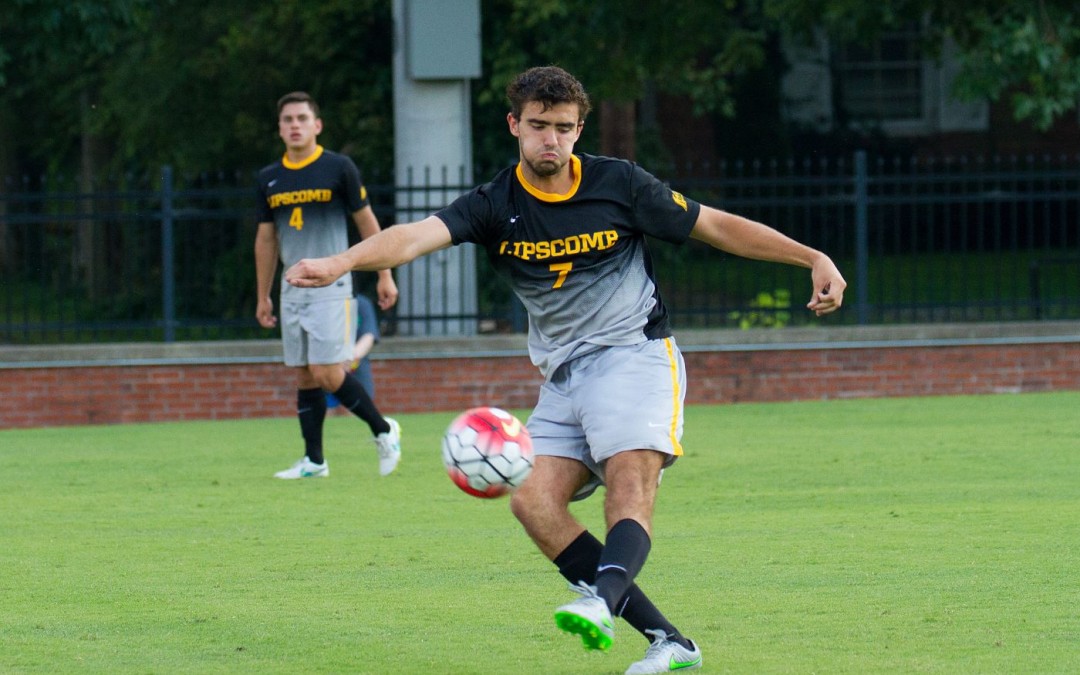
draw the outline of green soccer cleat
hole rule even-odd
[[[586,649],[606,651],[611,647],[614,636],[614,627],[612,615],[605,601],[596,595],[596,588],[583,582],[571,584],[569,588],[583,596],[558,608],[554,615],[556,625],[564,631],[580,636]]]

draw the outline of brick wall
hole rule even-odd
[[[687,401],[693,403],[772,401],[897,396],[1008,393],[1080,389],[1080,343],[990,346],[896,347],[823,350],[699,353],[687,355],[688,381]]]
[[[1074,335],[1062,341],[1039,341],[1023,344],[928,344],[922,339],[911,339],[907,345],[885,340],[879,345],[842,337],[830,344],[710,346],[704,340],[683,342],[688,373],[687,403],[712,403],[1042,391],[1080,388],[1080,342]],[[24,368],[8,360],[0,371],[0,428],[185,420],[293,416],[296,403],[292,372],[279,362],[233,363],[176,363],[121,365],[53,364],[30,360]],[[482,404],[527,408],[535,403],[540,376],[524,354],[501,355],[500,351],[472,356],[460,352],[424,358],[380,345],[381,355],[373,361],[379,407],[386,412],[455,411]]]

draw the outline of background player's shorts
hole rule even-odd
[[[682,356],[673,338],[665,338],[628,346],[607,347],[561,364],[542,387],[538,403],[527,424],[536,454],[581,460],[599,479],[579,492],[578,498],[586,497],[603,479],[603,462],[614,454],[626,450],[651,449],[670,455],[663,466],[669,466],[682,452],[680,441],[683,429],[683,405],[685,390],[685,368]]]
[[[355,311],[351,297],[307,303],[283,303],[281,310],[281,323],[284,357],[286,366],[326,365],[351,361],[355,319]]]

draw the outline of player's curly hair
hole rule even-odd
[[[511,112],[514,118],[520,120],[522,110],[527,103],[535,101],[541,103],[545,111],[558,104],[565,103],[577,103],[579,110],[579,120],[584,121],[591,108],[589,97],[581,83],[565,70],[556,66],[532,67],[517,76],[506,86],[506,95],[511,105]]]

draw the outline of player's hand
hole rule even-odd
[[[393,278],[390,274],[380,274],[377,284],[377,303],[380,309],[386,311],[395,305],[398,299],[398,290],[395,282]]]
[[[285,273],[285,280],[291,285],[304,288],[328,286],[349,271],[347,262],[343,263],[339,255],[321,258],[309,259],[303,259],[288,269]]]
[[[273,313],[273,303],[271,299],[267,297],[258,299],[256,314],[256,318],[259,324],[264,328],[275,328],[277,320]]]
[[[848,285],[829,256],[822,255],[814,265],[812,272],[812,278],[815,291],[807,307],[818,316],[828,314],[837,310],[842,306],[844,291]]]

